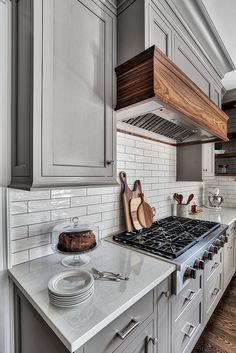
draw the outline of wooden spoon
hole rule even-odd
[[[193,200],[194,196],[194,194],[190,194],[188,198],[187,203],[188,204]]]

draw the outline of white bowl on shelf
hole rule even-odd
[[[224,154],[225,152],[225,150],[215,150],[215,152],[214,150],[215,154]]]

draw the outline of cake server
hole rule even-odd
[[[92,271],[96,274],[94,274],[94,279],[99,279],[115,281],[125,280],[125,281],[129,280],[129,277],[127,277],[121,274],[117,274],[113,272],[109,271],[98,271],[97,269],[93,268],[92,267]]]

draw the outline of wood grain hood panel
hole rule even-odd
[[[228,142],[227,133],[227,124],[228,116],[197,87],[186,74],[181,71],[173,62],[156,47],[153,46],[116,68],[117,80],[117,104],[116,108],[119,121],[119,115],[123,118],[127,119],[131,116],[146,114],[154,110],[157,106],[158,115],[163,117],[168,120],[173,122],[177,121],[191,129],[199,132],[196,136],[195,140],[200,140],[199,136],[205,136],[206,139],[213,138],[211,139],[219,138]]]

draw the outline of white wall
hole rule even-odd
[[[82,220],[88,219],[98,224],[101,231],[102,237],[121,231],[124,227],[123,211],[120,194],[120,186],[112,187],[54,190],[48,190],[31,192],[15,190],[10,190],[10,221],[11,229],[10,233],[11,241],[12,265],[37,258],[51,253],[51,232],[54,225],[58,223],[69,219],[74,216],[78,216]],[[118,133],[117,140],[117,163],[118,171],[126,170],[130,187],[136,179],[141,179],[144,193],[150,204],[156,208],[156,218],[168,216],[172,213],[172,196],[174,192],[182,192],[186,198],[193,191],[197,203],[202,204],[203,183],[193,182],[176,182],[176,147],[166,145],[125,134]]]
[[[8,185],[9,180],[10,160],[10,153],[9,145],[10,137],[9,133],[10,129],[10,78],[10,47],[11,43],[10,38],[10,2],[1,0],[0,3],[0,296],[1,300],[0,311],[0,353],[8,353],[11,351],[10,342],[10,322],[9,289],[8,276],[6,271],[8,259],[7,258],[7,244],[8,240],[7,235],[7,207],[6,196],[7,192],[6,185]]]

